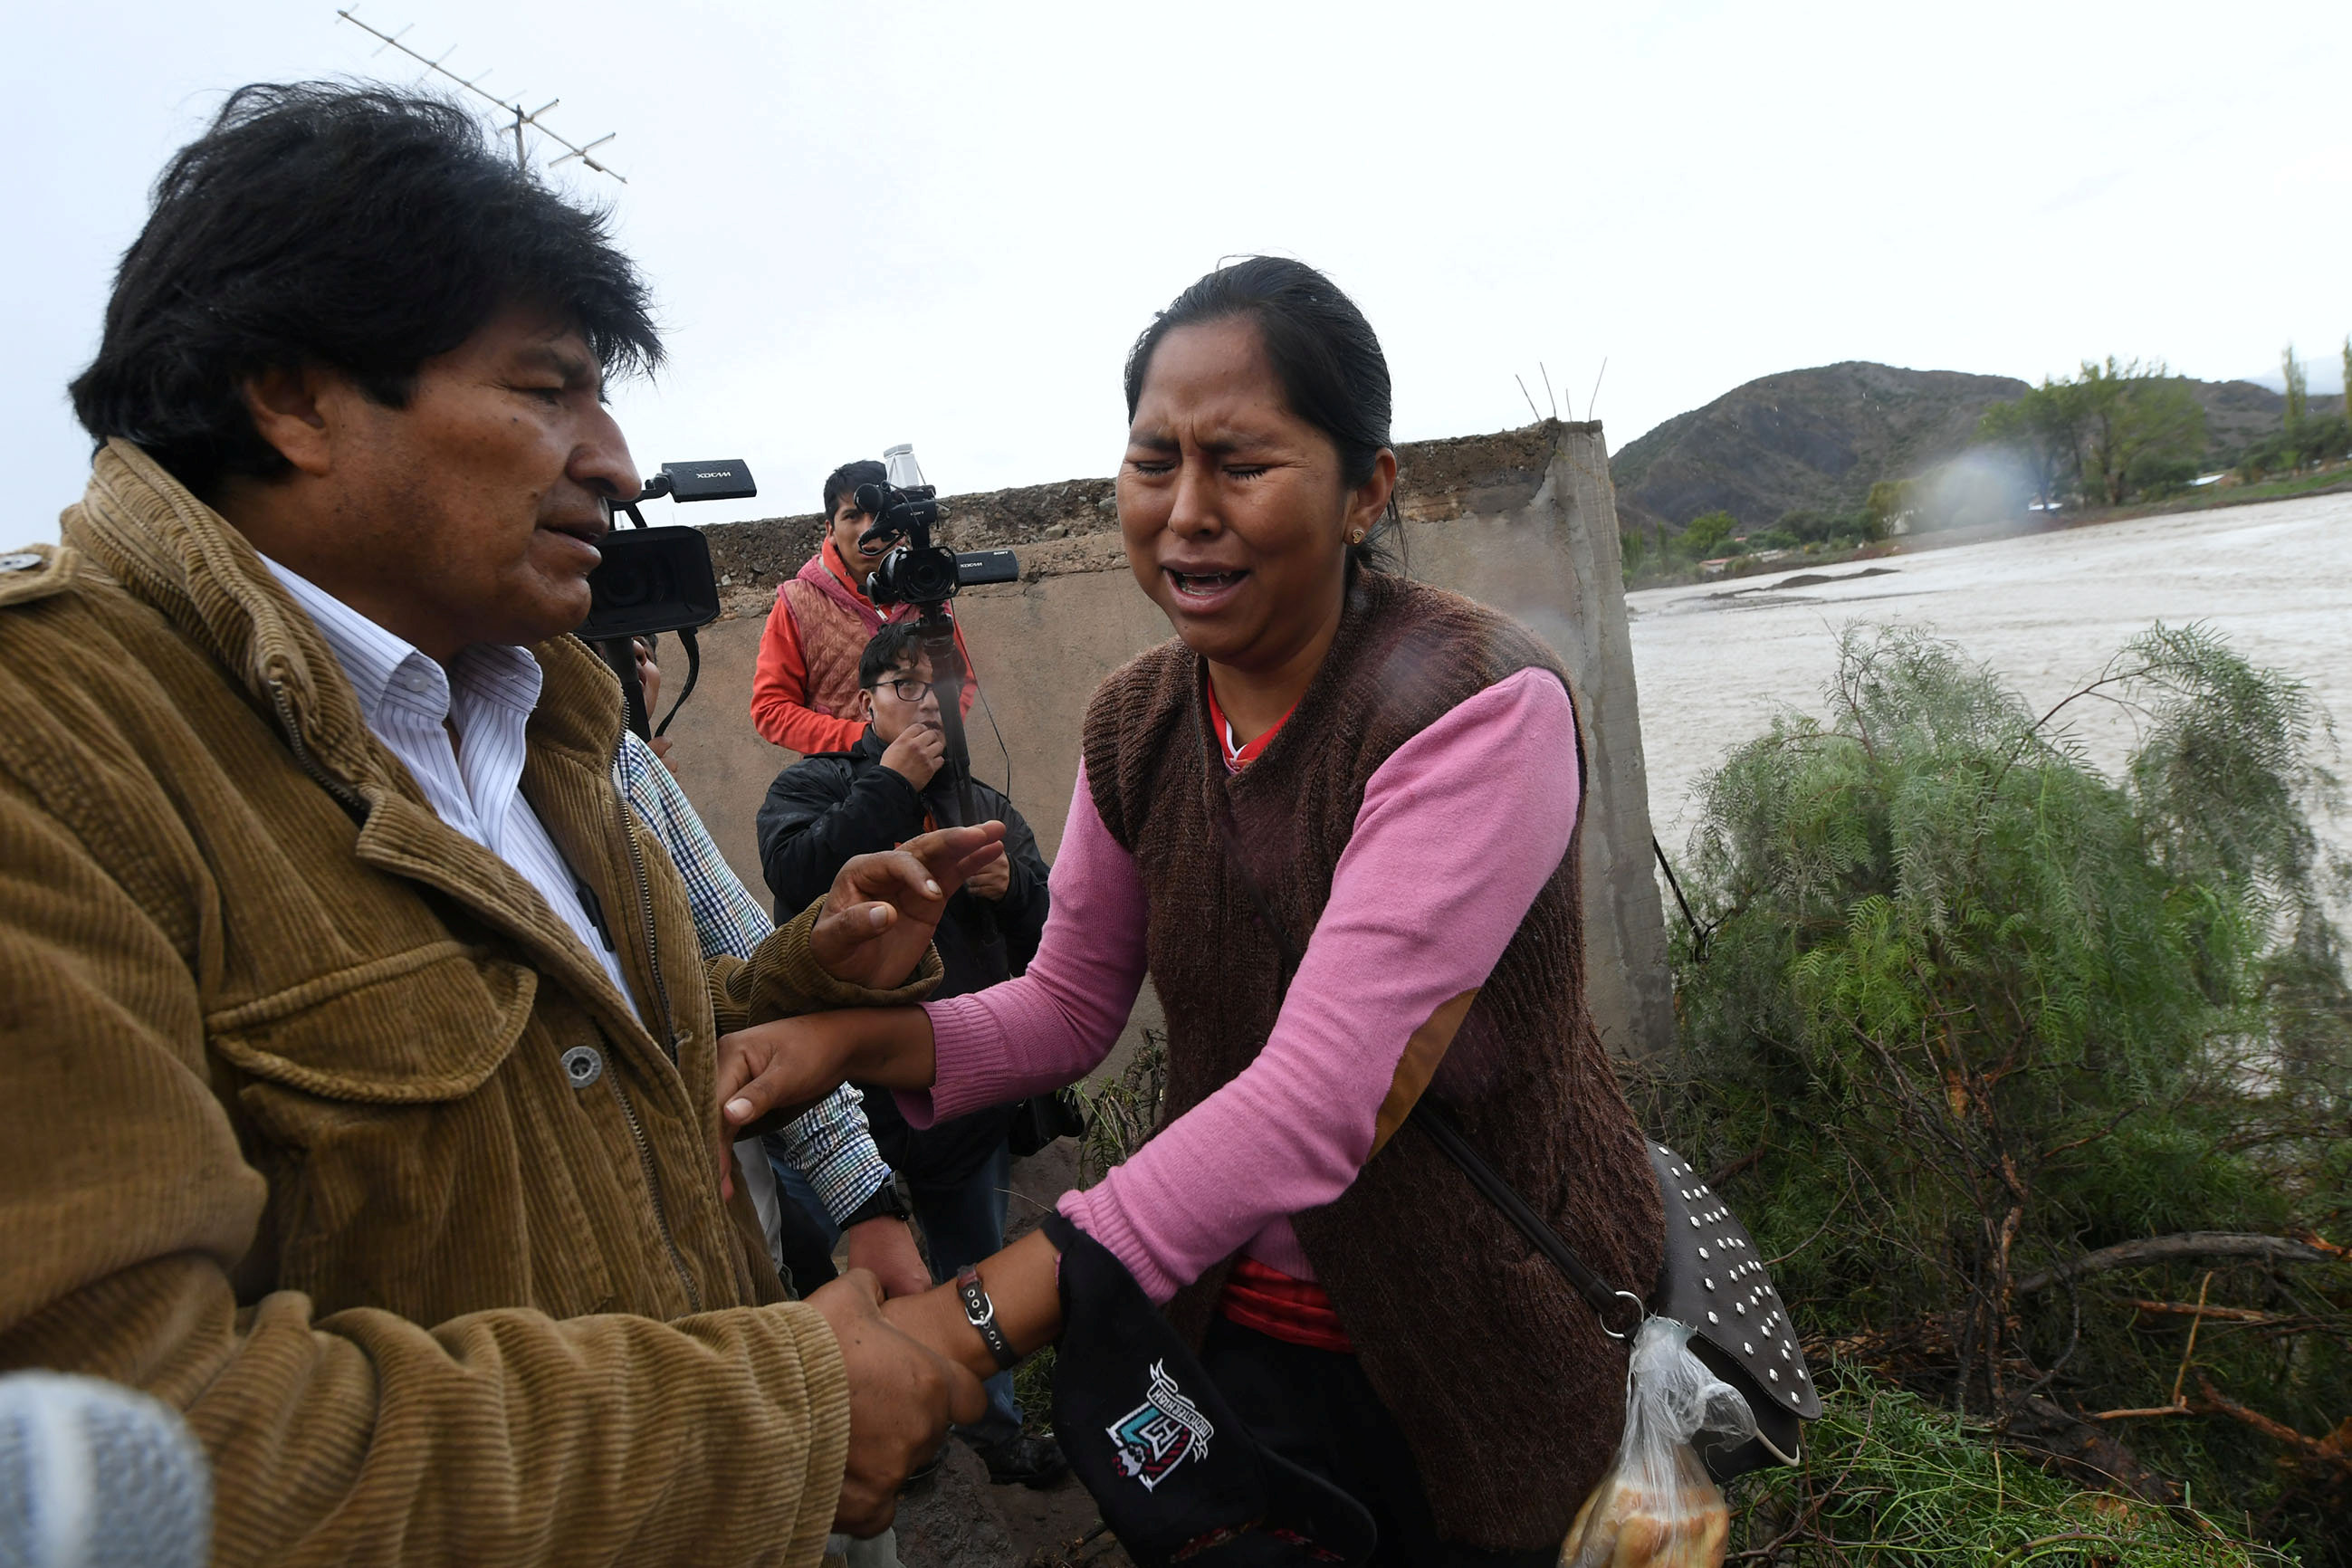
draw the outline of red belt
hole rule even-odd
[[[1235,1262],[1219,1302],[1220,1314],[1240,1325],[1276,1339],[1316,1349],[1350,1354],[1355,1352],[1326,1290],[1316,1281],[1296,1279],[1244,1255]]]

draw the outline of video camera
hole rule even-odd
[[[875,521],[859,537],[861,546],[893,539],[900,540],[868,577],[865,586],[868,597],[880,607],[907,603],[920,607],[939,606],[967,584],[1017,582],[1020,569],[1013,552],[1006,549],[958,552],[932,543],[931,533],[943,514],[934,487],[926,483],[909,443],[886,449],[887,483],[859,485],[853,497],[856,507]]]
[[[899,541],[866,581],[866,595],[877,605],[912,605],[920,611],[917,622],[938,695],[946,754],[943,768],[953,821],[965,824],[979,821],[977,799],[971,790],[969,749],[962,721],[961,691],[968,673],[945,603],[965,584],[1017,582],[1020,570],[1013,551],[1002,549],[961,553],[933,543],[931,531],[943,515],[934,488],[926,482],[909,443],[885,450],[887,483],[859,485],[853,497],[856,507],[874,520],[858,539],[861,546],[893,539]]]
[[[622,682],[630,728],[646,741],[664,731],[698,679],[699,658],[696,629],[718,618],[721,607],[707,542],[700,530],[687,526],[648,527],[638,509],[641,502],[667,495],[678,503],[756,497],[756,484],[742,459],[665,464],[634,500],[618,505],[635,526],[625,531],[615,524],[599,543],[604,558],[588,578],[593,608],[576,634],[596,649]],[[631,641],[664,632],[676,632],[689,658],[686,682],[661,725],[650,728]]]

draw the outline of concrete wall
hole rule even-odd
[[[1413,577],[1469,595],[1521,618],[1557,648],[1575,684],[1584,727],[1588,795],[1581,826],[1589,975],[1595,1016],[1613,1048],[1645,1055],[1672,1043],[1661,899],[1654,873],[1638,708],[1626,626],[1615,514],[1600,425],[1552,423],[1510,433],[1416,444],[1399,449],[1406,565]],[[955,604],[987,700],[971,722],[975,773],[1010,793],[1053,857],[1076,778],[1082,713],[1096,684],[1135,653],[1168,637],[1166,620],[1132,581],[1119,539],[1108,479],[948,498],[947,542],[964,549],[1009,544],[1020,549],[1022,582],[966,591]],[[749,693],[761,626],[777,588],[816,549],[821,521],[813,515],[714,527],[708,532],[729,616],[702,632],[702,684],[671,729],[679,773],[721,848],[750,887],[763,897],[752,820],[770,780],[793,755],[760,739],[748,725]],[[684,676],[677,653],[666,649],[664,674],[674,684]],[[1138,1015],[1149,1023],[1157,1006],[1148,995]]]

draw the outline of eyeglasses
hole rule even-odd
[[[919,704],[932,689],[932,682],[909,679],[881,680],[869,689],[877,691],[887,688],[900,701]]]

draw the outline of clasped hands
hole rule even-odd
[[[851,1271],[807,1298],[833,1329],[843,1357],[850,1397],[850,1444],[835,1527],[856,1536],[875,1535],[890,1523],[903,1478],[937,1450],[950,1421],[977,1421],[986,1409],[981,1383],[920,1325],[938,1313],[885,1316],[883,1282],[863,1267]],[[799,1113],[850,1078],[910,1089],[929,1083],[932,1072],[929,1026],[919,1009],[852,1009],[775,1021],[720,1037],[718,1055],[721,1180],[729,1144]],[[837,875],[810,935],[811,956],[834,978],[873,990],[903,984],[921,963],[950,897],[968,880],[1003,864],[1003,825],[993,823],[928,833],[895,851],[855,858]],[[920,1052],[869,1048],[871,1037],[918,1033]],[[893,1294],[914,1281],[893,1279]]]

